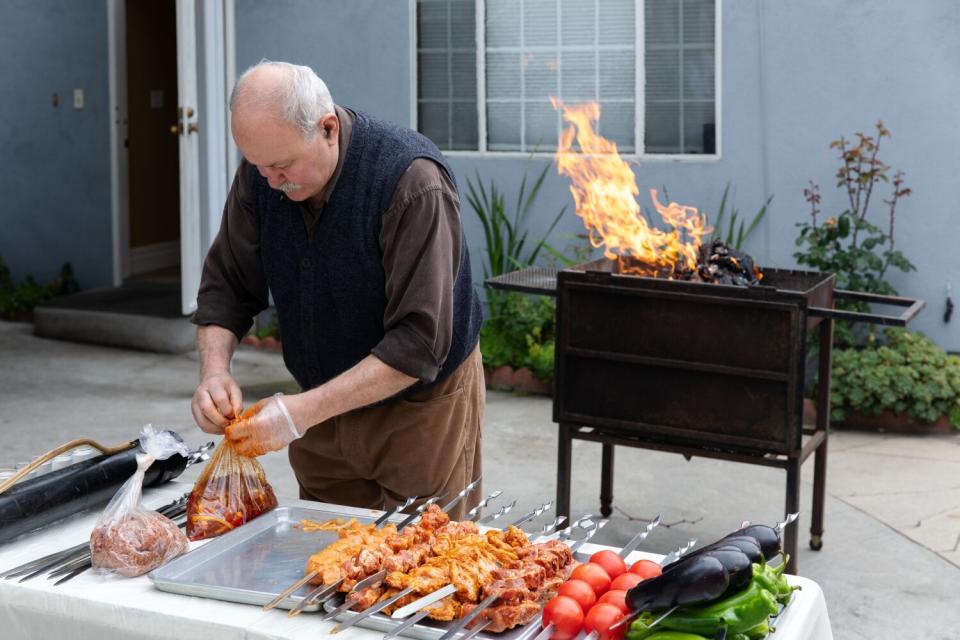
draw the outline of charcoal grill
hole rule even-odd
[[[830,397],[830,378],[833,320],[842,319],[904,327],[925,305],[920,300],[836,290],[834,275],[805,271],[766,269],[761,286],[741,287],[618,274],[615,261],[602,259],[560,271],[537,266],[486,280],[490,288],[557,296],[557,328],[553,419],[559,426],[557,493],[558,514],[570,516],[571,451],[574,438],[602,443],[600,502],[603,515],[611,514],[615,445],[629,446],[786,469],[786,513],[800,511],[800,465],[814,453],[815,458],[810,547],[818,550],[822,544]],[[815,424],[803,424],[803,396],[808,334],[816,329],[819,342],[817,369],[819,377]],[[833,309],[837,298],[907,307],[901,315],[893,316]],[[790,555],[789,572],[796,573],[798,524],[794,522],[784,533],[784,548]]]

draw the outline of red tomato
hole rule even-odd
[[[616,552],[609,550],[602,550],[593,554],[590,558],[590,562],[602,566],[611,578],[614,579],[628,570],[624,561]]]
[[[609,588],[611,581],[610,577],[602,567],[598,565],[590,563],[586,563],[576,567],[571,574],[571,579],[576,579],[584,581],[591,586],[598,597],[604,593]]]
[[[626,603],[626,590],[620,589],[614,589],[611,584],[611,589],[601,596],[597,602],[602,603],[612,604],[620,608],[624,614],[628,613],[630,609]]]
[[[544,628],[551,624],[555,625],[551,636],[552,640],[570,640],[578,635],[582,627],[584,615],[580,605],[572,598],[562,595],[552,598],[543,608],[542,623]]]
[[[644,579],[647,579],[661,575],[662,570],[659,564],[650,560],[642,559],[632,565],[629,570],[632,573],[639,575]]]
[[[593,588],[587,582],[577,579],[570,579],[562,584],[558,590],[558,595],[562,595],[567,596],[577,601],[583,611],[588,611],[597,601],[597,596]]]
[[[610,632],[609,627],[623,619],[625,615],[617,605],[606,603],[599,603],[590,610],[585,618],[583,627],[587,632],[596,631],[599,635],[600,640],[618,640],[623,637],[629,625],[624,625]]]
[[[645,579],[641,576],[632,572],[628,572],[619,576],[611,582],[610,589],[613,590],[622,590],[626,591],[631,589]]]

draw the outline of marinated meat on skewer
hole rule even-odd
[[[485,597],[497,595],[496,604],[483,611],[476,622],[491,620],[487,630],[500,631],[528,622],[540,611],[541,606],[569,576],[576,563],[568,545],[556,540],[533,544],[522,530],[511,526],[505,531],[491,530],[481,535],[476,523],[453,521],[435,505],[431,505],[418,523],[398,532],[390,525],[379,531],[368,525],[342,528],[340,540],[310,558],[307,571],[320,570],[323,584],[331,584],[342,578],[340,591],[349,591],[360,581],[382,570],[388,571],[383,583],[348,595],[355,611],[361,611],[395,596],[402,590],[413,587],[415,591],[382,610],[387,614],[447,585],[455,585],[457,592],[431,606],[429,618],[447,622],[465,616]]]
[[[397,534],[396,526],[391,523],[379,529],[372,524],[361,525],[357,523],[354,527],[339,529],[340,538],[309,558],[307,564],[306,573],[317,571],[318,575],[309,582],[314,585],[331,584],[347,576],[344,567],[346,558],[352,557],[369,547],[381,544],[388,538]]]
[[[499,632],[530,621],[540,610],[542,604],[554,596],[560,585],[567,580],[576,563],[570,548],[561,542],[554,540],[528,546],[520,552],[521,557],[518,563],[493,572],[495,580],[484,587],[483,596],[497,595],[499,604],[490,607],[481,613],[477,622],[491,620],[485,631]],[[473,608],[473,604],[463,604],[460,615],[465,617]]]
[[[451,620],[465,616],[486,596],[497,594],[499,604],[483,612],[480,618],[492,620],[486,630],[501,631],[529,621],[538,613],[543,602],[553,596],[560,584],[567,579],[575,563],[570,548],[558,540],[532,545],[521,530],[512,527],[505,531],[490,531],[484,536],[468,536],[457,541],[455,546],[441,550],[419,567],[405,574],[390,573],[385,580],[392,590],[383,596],[389,597],[401,589],[414,586],[417,592],[393,606],[397,608],[447,584],[457,586],[457,593],[437,604],[430,612],[430,618],[437,620]]]
[[[435,505],[430,505],[417,524],[406,527],[401,531],[385,538],[380,544],[364,546],[358,553],[344,562],[343,566],[345,579],[338,590],[348,592],[360,581],[383,569],[390,571],[408,571],[419,565],[430,553],[431,545],[441,531],[447,531],[451,534],[462,529],[464,523],[451,523],[448,515]],[[474,523],[466,523],[476,529]]]

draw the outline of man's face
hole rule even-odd
[[[262,176],[266,178],[270,187],[283,192],[292,201],[303,201],[321,193],[329,181],[336,167],[338,156],[337,132],[339,123],[334,115],[328,115],[321,121],[317,133],[310,139],[304,137],[297,127],[278,118],[240,112],[234,114],[232,125],[233,135],[239,149],[248,162],[255,165]]]

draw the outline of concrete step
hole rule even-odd
[[[195,349],[195,328],[181,312],[180,283],[152,282],[131,282],[120,286],[86,291],[56,299],[35,309],[33,315],[35,335],[59,340],[115,346],[162,353],[181,353]]]

